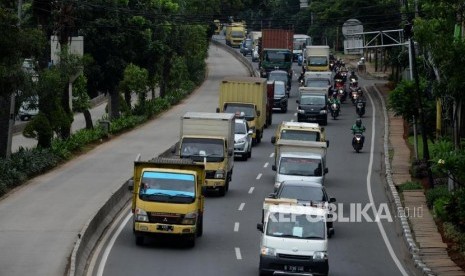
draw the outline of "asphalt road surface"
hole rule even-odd
[[[236,161],[229,193],[224,197],[209,196],[206,200],[203,236],[197,240],[195,248],[186,248],[177,240],[149,240],[145,246],[136,246],[132,231],[131,214],[127,209],[104,239],[89,268],[88,275],[136,275],[140,274],[171,275],[258,275],[260,233],[255,228],[260,219],[263,199],[273,191],[274,173],[271,169],[273,146],[270,141],[278,122],[296,120],[297,76],[294,77],[288,113],[273,113],[273,125],[266,130],[261,144],[253,148],[252,158],[247,161]],[[354,106],[349,102],[342,104],[341,116],[336,121],[330,118],[326,130],[330,143],[327,159],[329,171],[325,183],[329,195],[342,204],[342,210],[336,214],[344,217],[334,224],[335,236],[329,240],[330,275],[387,275],[416,275],[401,235],[401,231],[396,218],[396,212],[388,207],[385,186],[383,162],[383,150],[384,118],[375,93],[368,95],[368,105],[363,121],[367,129],[364,149],[358,155],[351,147],[351,127],[357,117]],[[247,75],[246,70],[222,50],[212,48],[210,52],[210,69],[209,80],[190,98],[182,105],[166,113],[161,119],[149,124],[155,129],[159,126],[166,126],[173,114],[179,115],[181,111],[213,111],[217,105],[216,90],[222,77],[232,75]],[[377,223],[372,208],[367,209],[366,218],[358,213],[357,206],[362,209],[370,202],[384,215],[390,215],[394,221],[382,220]],[[154,134],[147,136],[137,135],[141,149],[153,138]],[[374,81],[360,79],[361,86],[372,85]],[[300,69],[295,65],[295,75],[300,74]],[[147,130],[146,126],[130,135]],[[175,141],[177,134],[171,137]],[[128,162],[126,170],[131,168]],[[129,172],[124,178],[130,178]],[[145,154],[145,159],[152,156]],[[345,219],[351,222],[341,222]]]

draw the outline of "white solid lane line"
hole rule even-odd
[[[242,211],[245,205],[245,203],[241,203],[238,209],[240,211]]]
[[[258,180],[262,177],[262,173],[259,173],[256,178]]]
[[[239,231],[239,227],[240,223],[239,222],[235,222],[234,227],[234,232],[238,232]]]
[[[117,238],[128,222],[132,216],[132,213],[129,213],[124,220],[120,225],[117,230],[113,235],[108,244],[102,256],[101,261],[98,268],[97,275],[98,276],[102,276],[104,271],[105,266],[109,255],[114,244]]]
[[[264,168],[267,168],[269,164],[267,161],[264,165]]]
[[[237,260],[241,260],[242,258],[240,248],[236,247],[235,250],[236,258]]]
[[[370,156],[368,168],[367,179],[366,177],[367,183],[367,191],[370,203],[373,211],[376,218],[376,222],[382,237],[391,257],[395,263],[399,270],[403,276],[407,276],[408,274],[396,255],[389,240],[387,236],[383,225],[378,215],[374,201],[372,192],[371,187],[371,180],[373,161],[374,152],[375,136],[376,118],[375,116],[376,108],[374,104],[373,100],[370,94],[366,93],[368,96],[371,103],[372,109],[372,131],[370,152]]]
[[[254,187],[250,187],[249,192],[247,193],[252,194],[254,190]]]

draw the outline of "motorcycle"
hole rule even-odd
[[[361,101],[357,101],[356,104],[356,114],[361,118],[365,113],[365,104],[366,106],[365,102]]]
[[[360,133],[355,133],[352,141],[352,145],[354,149],[358,154],[363,147],[363,135]]]
[[[355,104],[357,101],[359,97],[359,94],[357,90],[356,89],[352,89],[351,87],[350,92],[350,98],[353,104]]]
[[[340,106],[336,103],[332,103],[330,107],[331,115],[334,118],[332,119],[336,119],[339,116]]]

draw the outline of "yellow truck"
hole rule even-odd
[[[225,39],[226,45],[236,48],[239,48],[241,44],[244,40],[246,37],[246,31],[245,27],[243,23],[236,22],[234,23],[229,23],[225,28]]]
[[[271,143],[274,144],[280,139],[293,140],[309,141],[324,142],[329,146],[329,141],[326,139],[325,128],[320,126],[318,123],[312,123],[296,122],[284,121],[276,128],[276,134],[271,137]]]
[[[187,112],[181,118],[180,138],[179,142],[177,155],[186,159],[191,159],[199,163],[205,162],[206,178],[204,185],[205,190],[217,190],[220,196],[224,196],[229,189],[229,184],[232,179],[234,164],[234,145],[235,123],[235,115],[227,113],[191,112]]]
[[[220,84],[219,95],[219,107],[217,108],[217,112],[237,114],[243,114],[248,123],[249,128],[253,130],[253,145],[260,143],[263,136],[263,132],[266,124],[267,104],[267,80],[263,78],[249,77],[225,77]]]
[[[203,228],[204,198],[202,194],[202,188],[205,181],[205,168],[203,163],[198,164],[189,159],[169,158],[156,157],[148,161],[140,161],[138,157],[134,164],[134,176],[128,183],[128,187],[132,194],[133,231],[135,236],[136,245],[143,245],[146,237],[153,237],[176,236],[185,238],[189,246],[195,246],[196,237],[202,236]]]

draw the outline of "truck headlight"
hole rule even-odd
[[[134,216],[135,214],[135,221],[142,222],[147,222],[149,221],[148,216],[145,210],[138,208],[136,208],[135,211]]]
[[[327,110],[326,109],[322,109],[321,111],[320,109],[320,114],[327,114]]]
[[[328,259],[327,253],[323,251],[315,251],[313,255],[313,260],[316,261],[323,261]]]
[[[193,212],[185,215],[181,223],[181,224],[190,225],[195,225],[196,223],[197,216],[197,212]]]
[[[223,170],[217,170],[215,173],[215,174],[214,178],[219,179],[224,179],[225,177],[225,171]]]
[[[276,250],[273,248],[262,246],[261,249],[261,255],[270,256],[276,256]]]

